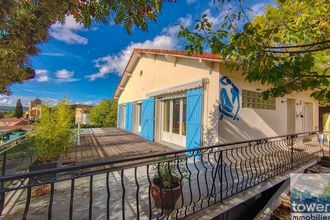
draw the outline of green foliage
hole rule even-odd
[[[193,30],[182,26],[179,36],[187,40],[187,48],[190,53],[199,53],[208,47],[213,53],[222,55],[227,67],[236,70],[241,70],[247,81],[258,81],[271,87],[262,93],[265,100],[270,96],[282,96],[286,94],[308,90],[313,92],[313,96],[320,101],[329,102],[330,98],[329,47],[330,49],[329,32],[330,9],[328,0],[277,0],[277,7],[269,5],[265,9],[264,14],[257,16],[251,21],[249,14],[251,10],[243,6],[244,1],[235,1],[236,7],[220,8],[224,14],[223,21],[216,25],[210,22],[207,15],[203,15],[202,19],[198,20]],[[230,0],[220,2],[231,2]]]
[[[66,101],[61,101],[56,107],[50,108],[43,105],[41,110],[42,114],[40,121],[36,123],[33,130],[30,135],[31,144],[36,152],[40,161],[53,161],[57,159],[67,151],[71,145],[73,140],[73,132],[71,129],[73,119],[72,118],[73,116],[71,108],[67,105]]]
[[[19,118],[23,116],[23,107],[20,99],[18,99],[16,105],[14,115],[14,117]]]
[[[103,100],[94,107],[91,111],[89,115],[90,118],[94,125],[98,126],[99,127],[116,127],[117,123],[117,102],[114,100]]]
[[[134,25],[145,31],[148,29],[147,20],[156,21],[157,14],[161,12],[162,4],[163,0],[115,0],[107,1],[91,0],[87,1],[79,0],[51,0],[35,1],[29,0],[25,1],[15,0],[0,0],[0,93],[10,94],[9,88],[12,83],[21,83],[36,76],[29,61],[30,57],[38,55],[39,51],[38,45],[48,40],[49,36],[48,31],[49,27],[57,21],[64,22],[66,16],[73,15],[78,22],[83,24],[88,28],[97,22],[105,24],[109,24],[113,23],[124,26],[128,33],[131,33]]]
[[[159,184],[166,188],[171,188],[173,183],[174,178],[181,179],[183,179],[182,180],[187,178],[187,170],[185,166],[184,165],[184,159],[172,159],[165,156],[161,156],[160,161],[159,163],[153,165],[153,170],[155,174],[154,178],[159,181]],[[179,169],[176,168],[179,167]]]

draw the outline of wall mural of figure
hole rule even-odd
[[[220,115],[220,120],[224,120],[224,116],[234,120],[239,120],[238,114],[241,108],[239,90],[237,86],[226,76],[222,76],[220,79],[220,85],[221,83],[220,90],[220,103],[219,107]]]

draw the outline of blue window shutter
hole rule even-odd
[[[132,102],[128,102],[127,104],[126,102],[126,111],[125,126],[125,130],[132,132],[132,125],[133,119],[132,121],[133,113],[133,104]]]
[[[195,90],[191,90],[187,91],[187,98],[186,119],[186,148],[189,149],[196,148],[200,147],[201,143],[202,110],[202,96],[203,92],[202,89],[193,89]]]
[[[150,98],[148,99],[142,100],[142,114],[141,121],[142,119],[141,126],[141,135],[147,139],[151,141],[155,140],[154,139],[154,98]]]
[[[117,109],[117,127],[120,128],[120,124],[121,114],[121,105],[118,104]]]

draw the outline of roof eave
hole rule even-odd
[[[134,68],[136,64],[142,56],[142,54],[162,55],[163,56],[170,56],[178,58],[192,59],[197,60],[202,63],[202,61],[204,61],[212,63],[216,62],[217,63],[221,63],[225,62],[225,61],[219,58],[220,59],[216,59],[201,57],[191,56],[187,55],[175,54],[169,54],[161,52],[147,51],[146,51],[142,49],[134,49],[126,66],[123,72],[120,80],[116,88],[115,92],[113,96],[113,99],[118,100],[125,86],[125,84],[124,79],[127,78],[127,81],[130,77],[131,76],[127,77],[127,74],[132,74]],[[129,72],[128,70],[130,66],[134,67]],[[133,61],[134,61],[133,65],[129,64]]]

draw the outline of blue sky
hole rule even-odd
[[[144,32],[136,28],[133,29],[132,35],[128,35],[122,26],[115,25],[105,26],[97,24],[90,29],[86,29],[81,25],[75,22],[73,18],[68,16],[64,25],[56,23],[49,29],[50,37],[48,42],[40,45],[41,52],[38,56],[31,58],[31,62],[37,73],[36,78],[22,84],[16,84],[11,87],[13,94],[10,96],[4,96],[0,95],[0,105],[15,105],[17,98],[22,99],[23,105],[27,105],[30,100],[37,97],[50,104],[54,104],[59,100],[65,98],[69,99],[72,103],[95,104],[103,99],[111,98],[118,83],[122,71],[130,55],[132,48],[136,47],[155,48],[178,49],[183,49],[185,44],[183,40],[177,38],[179,27],[175,24],[184,24],[188,26],[193,24],[195,20],[200,18],[202,14],[207,13],[212,22],[218,23],[223,16],[223,11],[217,10],[217,6],[213,6],[213,0],[179,0],[175,3],[165,3],[162,12],[157,19],[157,23],[149,22],[149,28],[148,32]],[[254,10],[256,14],[262,13],[265,5],[274,2],[270,0],[266,1],[246,0],[246,5]]]

